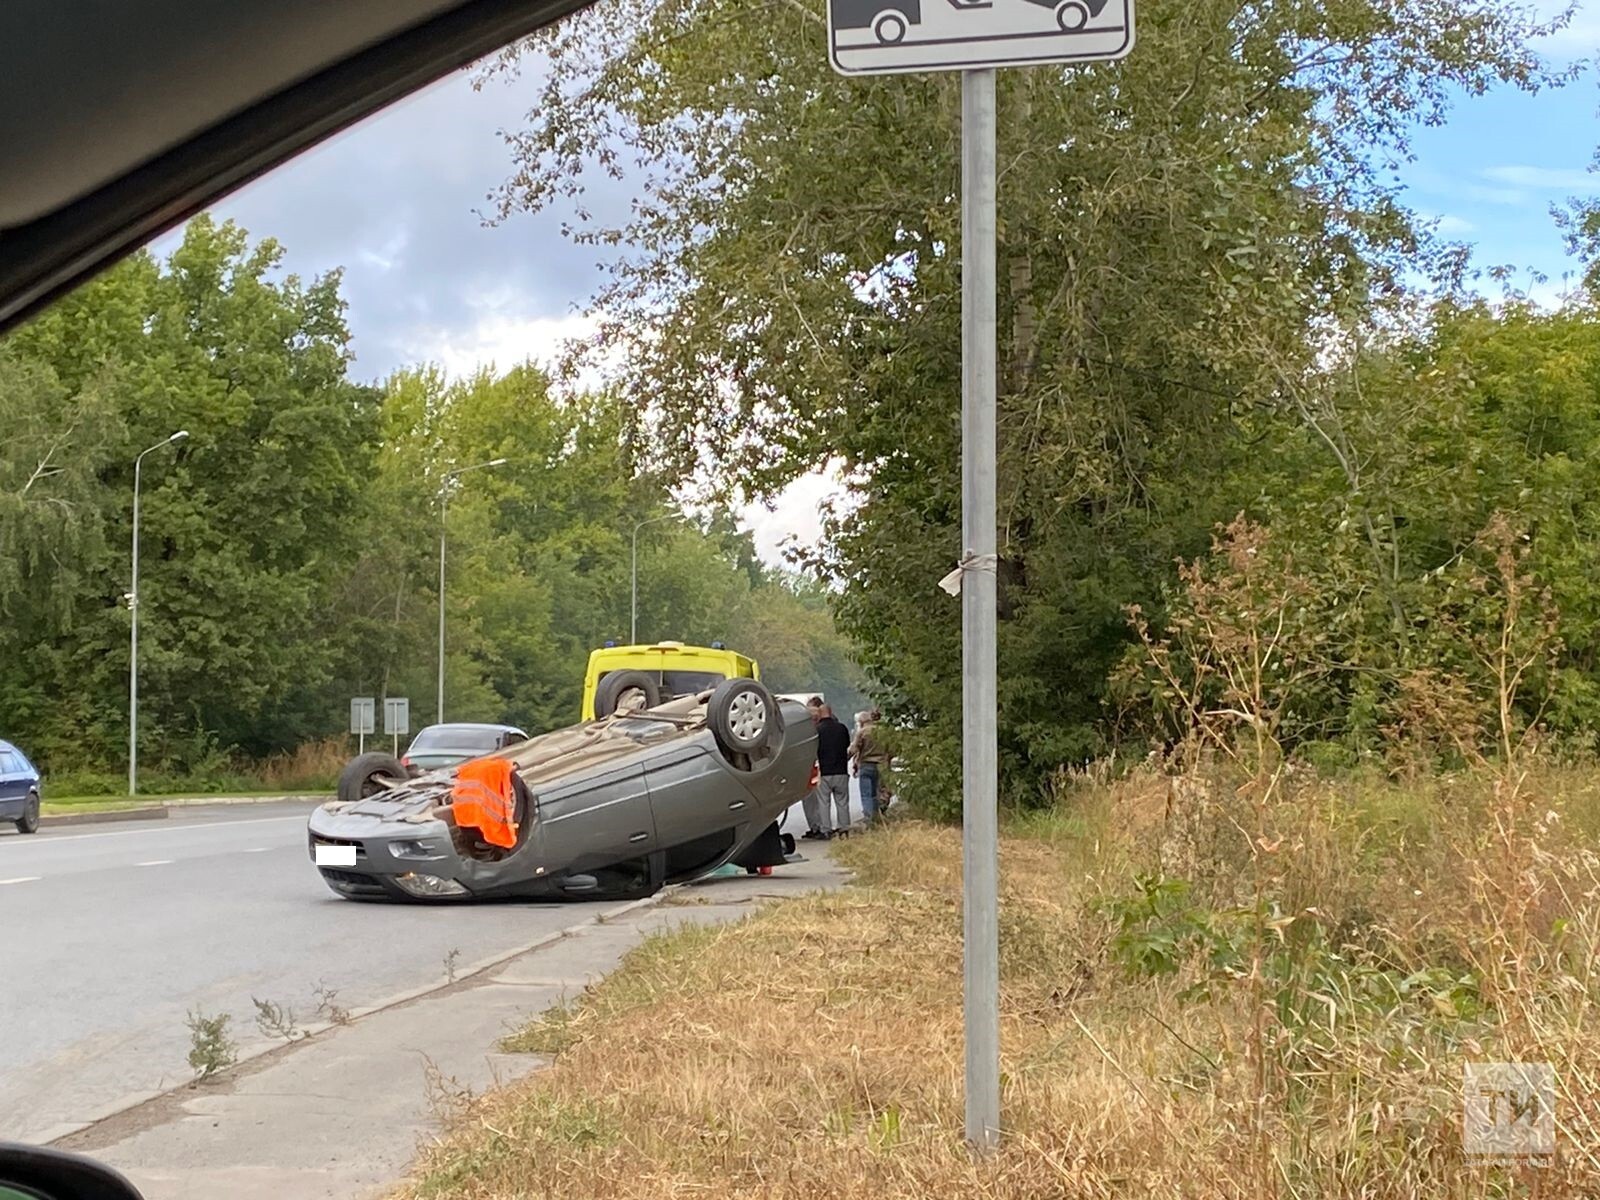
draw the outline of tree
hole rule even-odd
[[[1140,49],[1122,64],[1007,72],[1000,78],[1000,478],[1002,768],[1012,796],[1033,796],[1040,773],[1101,748],[1105,680],[1127,645],[1126,604],[1156,604],[1177,558],[1195,556],[1248,490],[1243,416],[1258,408],[1282,408],[1286,383],[1318,372],[1321,329],[1374,321],[1407,272],[1448,265],[1378,179],[1383,156],[1402,153],[1411,122],[1437,118],[1451,88],[1546,81],[1529,41],[1543,31],[1522,12],[1481,0],[1235,5],[1219,1],[1145,7]],[[580,222],[574,236],[612,253],[612,275],[593,303],[641,453],[673,477],[708,475],[723,492],[763,495],[832,459],[842,460],[860,501],[803,560],[839,583],[837,611],[889,705],[919,729],[926,794],[952,799],[958,749],[958,615],[932,588],[959,555],[957,83],[951,75],[842,80],[818,49],[821,5],[800,1],[755,9],[726,0],[674,0],[650,10],[603,2],[507,52],[502,70],[533,54],[551,65],[539,105],[510,140],[516,166],[499,196],[501,217],[581,194],[591,171],[630,181],[641,194],[626,223]]]
[[[376,396],[345,379],[348,340],[336,274],[304,285],[294,276],[275,278],[282,251],[270,239],[251,246],[243,230],[198,217],[164,268],[142,253],[68,297],[8,340],[7,355],[55,375],[63,389],[110,410],[96,417],[94,491],[105,538],[80,548],[71,576],[73,637],[43,656],[29,643],[12,643],[8,659],[27,647],[24,690],[69,698],[19,728],[47,758],[62,748],[103,760],[120,758],[128,666],[126,605],[133,460],[138,451],[183,427],[192,435],[161,462],[147,461],[142,490],[141,633],[142,723],[153,759],[203,757],[217,741],[255,752],[292,743],[326,722],[293,699],[318,694],[330,667],[326,641],[315,637],[354,546],[353,512],[376,435]],[[50,436],[69,436],[71,408]]]

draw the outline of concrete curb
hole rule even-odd
[[[186,807],[193,806],[267,804],[272,803],[306,803],[321,802],[335,798],[335,792],[322,793],[307,793],[266,796],[239,796],[162,798],[161,803],[168,807]]]
[[[107,822],[162,819],[169,816],[166,806],[154,806],[131,809],[94,811],[77,813],[44,814],[39,817],[39,827],[65,826]]]
[[[574,935],[587,927],[604,925],[637,911],[657,905],[680,889],[678,884],[664,888],[654,895],[626,903],[616,908],[596,913],[568,927],[541,936],[521,946],[477,961],[455,971],[451,977],[393,994],[373,1004],[351,1009],[347,1020],[339,1023],[328,1021],[309,1023],[301,1026],[306,1035],[290,1043],[279,1039],[264,1039],[240,1047],[235,1062],[219,1076],[224,1078],[239,1067],[271,1053],[302,1045],[325,1032],[463,983],[501,964]],[[81,1122],[59,1125],[44,1131],[47,1136],[34,1139],[34,1145],[48,1146],[142,1105],[191,1087],[194,1081],[186,1080],[166,1088],[131,1093],[97,1110]]]
[[[333,793],[323,794],[301,794],[255,797],[200,797],[162,798],[148,806],[130,809],[56,813],[41,815],[40,827],[168,818],[174,808],[263,804],[320,803],[333,798]]]

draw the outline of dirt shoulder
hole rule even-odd
[[[1588,1031],[1593,972],[1572,973],[1600,935],[1600,881],[1587,834],[1549,847],[1539,869],[1568,890],[1558,925],[1525,930],[1517,994],[1480,952],[1495,926],[1471,900],[1498,853],[1479,836],[1497,791],[1489,780],[1365,794],[1312,790],[1283,804],[1281,837],[1234,839],[1236,790],[1150,779],[1092,796],[1082,809],[1014,825],[1002,841],[1001,971],[1004,1146],[980,1160],[964,1144],[960,831],[904,821],[835,847],[838,859],[857,874],[851,887],[769,908],[736,925],[683,930],[648,941],[601,984],[507,1038],[506,1048],[550,1055],[551,1067],[475,1101],[443,1141],[422,1153],[404,1198],[734,1196],[832,1198],[1158,1196],[1210,1198],[1351,1195],[1399,1200],[1510,1195],[1537,1173],[1544,1197],[1593,1196],[1600,1173],[1588,1134],[1600,1045]],[[1463,1149],[1463,1063],[1499,1058],[1557,1063],[1559,1150],[1538,1160],[1496,1164]],[[1548,953],[1581,926],[1584,951],[1566,965]]]

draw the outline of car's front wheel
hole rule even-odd
[[[40,795],[36,792],[31,792],[25,802],[22,815],[15,822],[18,831],[23,834],[32,834],[38,830],[40,821]]]
[[[746,678],[725,680],[713,692],[708,705],[707,719],[716,738],[725,748],[746,755],[754,754],[764,748],[776,732],[781,731],[781,720],[775,699],[765,686],[757,680]]]
[[[380,752],[367,752],[351,760],[342,771],[338,782],[337,795],[340,801],[353,801],[376,795],[408,782],[410,775],[404,765],[391,754]]]

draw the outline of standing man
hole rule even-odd
[[[876,820],[879,813],[878,797],[881,774],[888,760],[888,755],[877,732],[877,726],[881,718],[881,711],[875,708],[864,715],[848,748],[849,756],[853,763],[852,770],[858,774],[864,820],[869,824]]]
[[[830,796],[833,803],[835,814],[832,836],[848,836],[850,828],[849,791],[849,752],[851,739],[847,727],[835,718],[831,708],[825,704],[820,709],[816,722],[818,763],[820,778],[817,793],[824,822],[827,818]]]
[[[830,837],[832,828],[823,784],[819,778],[818,786],[808,793],[802,802],[807,828],[803,838],[813,840],[825,840]],[[824,706],[821,697],[814,696],[806,702],[806,708],[814,724],[819,730],[819,776],[820,772],[820,727]]]

